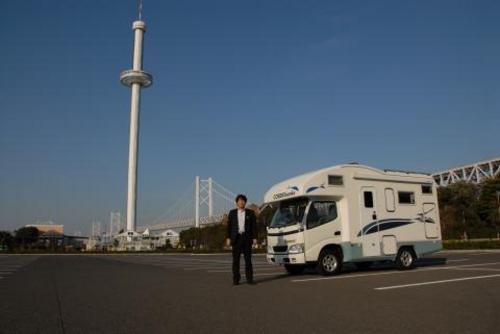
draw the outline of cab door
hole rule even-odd
[[[380,256],[381,252],[379,230],[377,213],[376,208],[377,208],[376,201],[376,191],[374,187],[362,187],[360,194],[360,221],[361,225],[360,232],[360,237],[362,242],[363,256],[369,257],[374,256]]]
[[[304,232],[304,238],[306,253],[306,260],[310,261],[314,261],[318,259],[319,252],[324,244],[330,239],[336,238],[340,239],[341,232],[340,223],[338,216],[336,201],[332,200],[316,200],[311,202],[308,208],[306,220],[306,228]]]

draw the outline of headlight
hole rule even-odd
[[[290,246],[288,250],[289,253],[303,253],[304,251],[304,244],[295,244],[291,246]]]

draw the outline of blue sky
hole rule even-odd
[[[432,171],[500,155],[499,127],[500,123],[500,30],[498,1],[185,1],[144,1],[144,16],[148,29],[145,38],[144,68],[154,74],[155,84],[143,92],[140,141],[138,211],[139,226],[155,219],[192,183],[195,175],[210,176],[234,192],[246,192],[252,201],[260,203],[267,188],[285,178],[333,164],[356,161],[377,167]],[[14,229],[38,219],[66,224],[66,231],[88,233],[92,219],[107,222],[111,210],[125,211],[130,91],[119,83],[119,72],[131,67],[132,32],[131,23],[136,16],[136,1],[49,0],[45,1],[4,1],[0,3],[1,70],[0,83],[0,229]]]

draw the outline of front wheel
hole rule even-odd
[[[397,255],[395,263],[399,270],[406,270],[414,268],[414,264],[416,257],[412,249],[407,247],[405,247],[400,249]]]
[[[318,261],[317,269],[320,274],[325,275],[331,275],[338,274],[341,269],[342,259],[340,254],[337,250],[329,249],[324,249],[320,254]]]
[[[288,273],[292,275],[296,275],[300,274],[304,271],[305,267],[304,265],[285,265],[285,268]]]

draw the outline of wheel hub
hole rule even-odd
[[[403,251],[401,254],[400,258],[401,262],[405,267],[409,267],[412,263],[413,259],[412,255],[407,251]]]
[[[329,254],[323,258],[322,264],[325,271],[330,272],[334,272],[336,269],[338,265],[337,259],[333,255]]]

